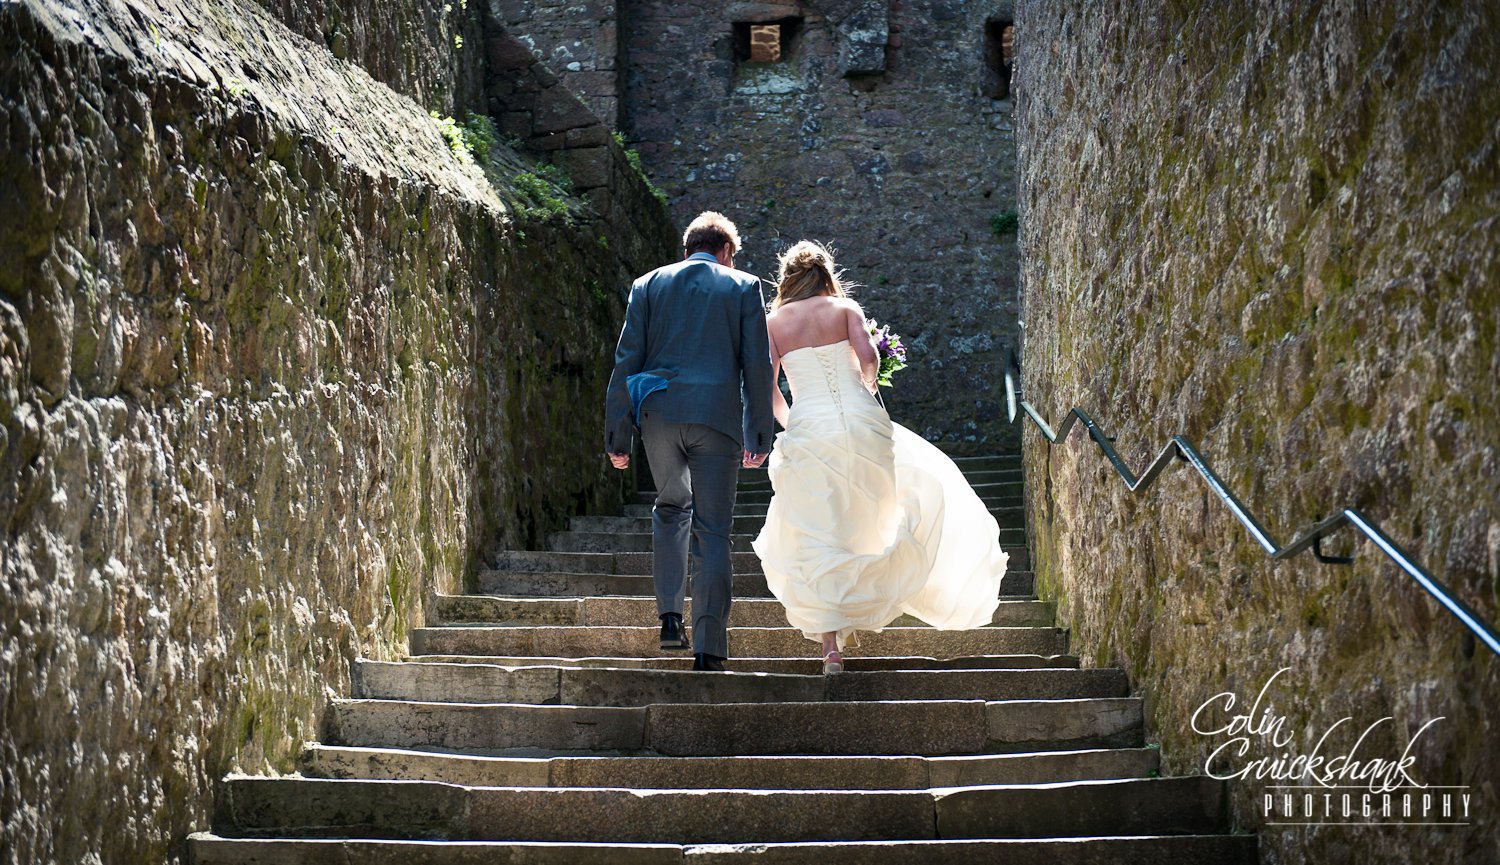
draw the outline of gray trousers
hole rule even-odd
[[[670,423],[648,410],[641,414],[641,436],[658,494],[653,511],[653,576],[659,614],[683,613],[688,560],[692,557],[692,651],[728,658],[727,630],[733,579],[730,541],[737,477],[743,450],[734,439],[706,425]]]

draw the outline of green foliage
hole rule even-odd
[[[538,164],[532,171],[519,173],[513,179],[514,186],[524,199],[519,209],[520,214],[529,219],[544,220],[568,214],[568,204],[565,197],[571,193],[571,180],[562,169],[552,164]]]
[[[622,132],[614,131],[612,136],[616,144],[621,147],[629,165],[645,184],[650,192],[659,202],[665,206],[668,200],[665,192],[655,185],[645,173],[640,154],[635,150],[627,146],[627,141]]]
[[[454,45],[455,49],[462,49],[464,42],[462,35],[456,34],[455,33],[454,37]]]
[[[457,121],[451,116],[442,116],[438,111],[431,111],[430,115],[437,124],[439,133],[448,145],[452,153],[461,163],[469,164],[473,162],[471,149],[464,139],[463,131]]]
[[[539,163],[534,170],[538,176],[562,190],[564,194],[571,194],[573,190],[571,179],[562,167],[548,163]]]
[[[491,150],[500,136],[490,116],[468,112],[461,123],[450,116],[444,116],[435,110],[429,114],[437,124],[439,132],[457,159],[464,164],[483,163],[488,160]]]
[[[487,114],[479,114],[468,112],[460,130],[464,141],[480,163],[487,162],[493,147],[499,139],[498,131],[492,118]]]
[[[1015,235],[1019,227],[1019,214],[1015,209],[998,212],[990,217],[990,226],[993,234],[998,238]]]
[[[596,243],[601,250],[606,251],[610,248],[608,237],[601,235],[596,238]]]

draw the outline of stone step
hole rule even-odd
[[[327,863],[360,863],[364,865],[658,865],[995,865],[1099,865],[1256,865],[1258,858],[1256,838],[1245,835],[1153,836],[1111,838],[823,842],[725,845],[594,844],[543,842],[442,842],[371,839],[226,838],[204,832],[190,836],[189,845],[195,865],[323,865]]]
[[[1142,707],[1139,699],[1124,697],[1071,700],[953,701],[661,704],[642,707],[444,703],[379,700],[335,700],[327,713],[328,745],[413,749],[514,756],[591,753],[664,756],[839,755],[912,755],[933,756],[1142,746]]]
[[[966,468],[960,464],[960,470],[971,485],[977,485],[991,483],[1009,483],[1020,484],[1024,483],[1024,474],[1020,467],[979,469],[973,468]]]
[[[982,493],[992,487],[993,491],[1012,492],[1018,493],[1024,489],[1024,479],[1019,471],[984,471],[964,474],[965,479],[977,493]],[[748,492],[763,492],[772,490],[775,486],[767,479],[762,480],[741,480],[736,487],[737,497]],[[640,501],[647,503],[653,502],[655,493],[650,491],[635,494],[641,497]]]
[[[652,571],[653,552],[563,552],[541,551],[506,551],[495,554],[492,563],[493,570],[505,570],[606,575],[650,575]],[[753,552],[731,553],[731,565],[736,575],[761,573],[760,558]]]
[[[1010,654],[938,659],[916,656],[882,656],[846,657],[846,671],[976,669],[1001,669],[1080,668],[1079,659],[1071,655]],[[633,669],[690,670],[694,659],[686,653],[670,657],[639,658],[605,656],[579,657],[505,656],[483,655],[424,655],[407,657],[406,663],[467,663],[514,667],[540,666]],[[741,657],[728,659],[726,666],[730,672],[804,674],[822,674],[822,660],[816,656],[795,658],[769,658]]]
[[[653,790],[648,793],[628,788],[552,788],[474,787],[426,782],[230,776],[221,789],[214,828],[221,836],[293,832],[305,837],[356,837],[378,831],[381,836],[417,839],[699,844],[988,838],[1044,838],[1155,834],[1198,834],[1227,831],[1225,784],[1205,776],[916,790]]]
[[[596,516],[572,517],[569,528],[574,531],[616,533],[651,533],[649,508],[641,509],[628,505],[626,509],[636,509],[636,515]],[[764,507],[759,516],[736,516],[733,520],[732,532],[737,535],[748,535],[752,537],[759,533],[765,522]],[[1024,525],[1019,523],[1014,526],[1001,526],[999,538],[1003,547],[1026,547]]]
[[[569,529],[576,532],[621,533],[641,533],[648,534],[652,531],[649,507],[644,514],[637,516],[611,515],[576,516],[570,519]],[[747,535],[751,537],[758,533],[764,523],[764,518],[734,518],[732,531],[738,535]]]
[[[976,471],[1003,470],[1021,471],[1023,455],[1018,451],[1012,453],[975,456],[950,456],[958,468],[966,474]]]
[[[974,490],[985,504],[992,508],[1001,508],[1020,507],[1023,499],[1023,490],[1019,484],[984,484],[972,486]],[[765,505],[773,498],[773,491],[769,489],[739,490],[736,499],[736,505]],[[651,504],[650,500],[636,504]]]
[[[438,595],[435,609],[437,623],[444,624],[609,625],[645,625],[659,621],[655,596],[563,598],[512,597],[485,595]],[[1055,604],[1037,600],[1001,600],[991,620],[992,624],[1005,627],[1052,626],[1055,621]],[[745,627],[787,627],[784,607],[774,599],[748,598],[734,601],[731,613],[733,625]],[[891,623],[898,626],[922,626],[922,622],[904,614]],[[691,622],[691,599],[684,610],[686,621]]]
[[[627,596],[654,595],[654,582],[650,576],[606,574],[575,574],[546,571],[539,572],[510,570],[481,570],[477,576],[478,591],[489,594],[542,597]],[[733,590],[734,598],[767,598],[772,597],[762,575],[735,575]]]
[[[730,703],[922,700],[1011,700],[1072,699],[1127,696],[1129,687],[1122,669],[1081,669],[852,671],[836,676],[730,672],[709,676],[686,670],[623,669],[534,666],[516,668],[478,664],[411,663],[358,660],[354,668],[354,698],[426,702],[558,704],[580,706],[639,706],[670,703]]]
[[[412,629],[411,654],[542,656],[592,656],[657,657],[677,653],[659,648],[659,626],[470,626],[456,625]],[[846,648],[846,656],[906,656],[957,657],[1016,654],[1059,655],[1067,650],[1067,632],[1049,627],[1011,628],[989,627],[966,631],[941,631],[926,627],[893,627],[878,633],[861,633],[858,646]],[[819,652],[818,644],[790,627],[764,628],[731,626],[728,630],[730,653],[750,657],[807,657]]]
[[[563,573],[552,571],[482,570],[477,578],[479,592],[488,594],[538,597],[635,596],[646,595],[654,596],[655,586],[649,575],[595,574]],[[1030,571],[1008,571],[1002,579],[999,591],[1000,597],[1029,598],[1035,595],[1035,577]],[[764,576],[758,573],[735,573],[732,592],[735,598],[771,598]]]
[[[575,531],[555,532],[548,535],[547,542],[548,550],[560,552],[652,552],[653,544],[649,519],[619,518],[631,522],[621,530],[599,531]],[[1029,553],[1024,545],[1004,548],[1010,558],[1010,567],[1018,569],[1029,569]],[[731,547],[734,552],[750,553],[755,534],[740,533],[731,535]]]
[[[765,502],[742,503],[735,504],[733,511],[734,518],[753,518],[756,522],[743,524],[736,519],[732,531],[737,532],[757,531],[764,523],[768,507]],[[1025,515],[1024,508],[1018,504],[1007,506],[992,506],[987,503],[988,512],[997,520],[1003,532],[1007,528],[1024,528]],[[650,518],[652,510],[652,505],[645,503],[626,504],[622,510],[624,516],[639,518]],[[742,529],[742,525],[751,526]]]
[[[992,484],[997,485],[1001,484],[1012,485],[1019,491],[1024,483],[1023,473],[1018,469],[1007,469],[991,470],[972,470],[963,472],[965,479],[977,489],[981,485]],[[743,470],[737,486],[737,494],[753,491],[764,491],[773,489],[769,478],[763,475],[755,478],[747,478]]]
[[[299,769],[305,777],[349,779],[424,780],[472,786],[543,787],[618,787],[668,789],[923,789],[969,785],[1024,784],[1148,777],[1159,771],[1159,750],[1152,748],[1099,749],[949,757],[794,756],[724,757],[487,757],[398,749],[341,747],[315,744],[304,750]]]

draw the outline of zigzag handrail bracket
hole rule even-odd
[[[1012,350],[1007,350],[1005,382],[1008,417],[1013,424],[1028,417],[1051,445],[1066,441],[1076,422],[1080,421],[1131,492],[1143,492],[1175,458],[1190,464],[1272,560],[1286,560],[1311,548],[1316,559],[1327,564],[1351,564],[1354,557],[1324,555],[1320,541],[1346,525],[1352,526],[1413,579],[1495,653],[1500,656],[1500,633],[1396,544],[1367,515],[1351,507],[1321,521],[1285,546],[1280,546],[1244,504],[1228,488],[1188,438],[1175,434],[1138,478],[1111,445],[1113,440],[1082,408],[1072,407],[1055,430],[1028,401],[1020,399],[1018,390],[1019,366]]]

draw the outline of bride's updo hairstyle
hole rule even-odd
[[[835,264],[831,250],[816,241],[802,240],[781,253],[778,259],[777,291],[772,306],[773,310],[785,304],[817,296],[846,297],[851,286],[842,279],[842,272]]]

